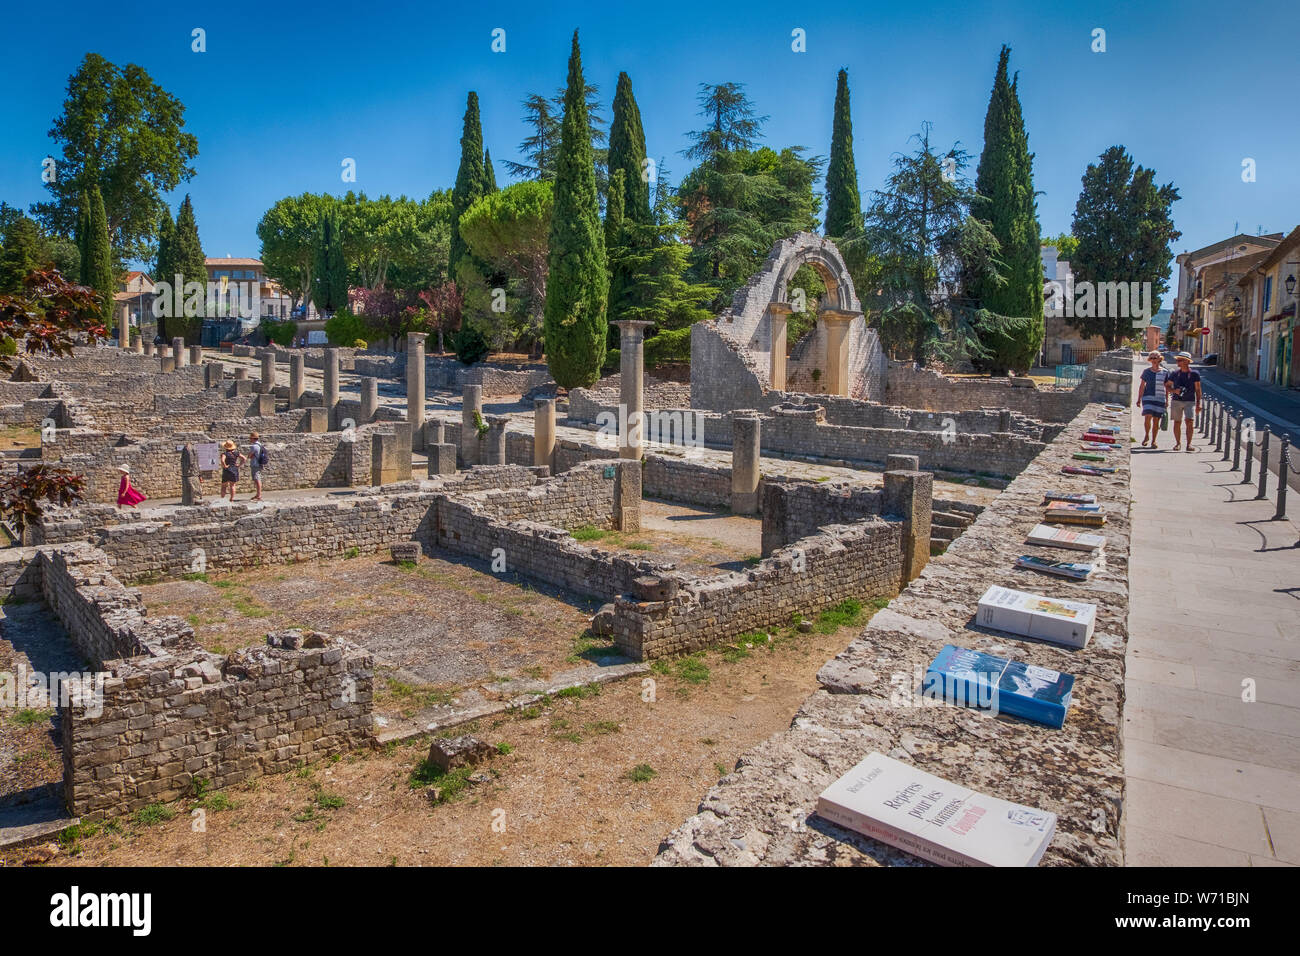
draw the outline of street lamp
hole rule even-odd
[[[1284,285],[1288,295],[1294,295],[1296,283],[1296,275],[1293,273],[1286,278]]]

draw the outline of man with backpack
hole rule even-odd
[[[248,459],[250,465],[251,477],[257,494],[250,500],[257,501],[262,500],[262,484],[261,471],[267,464],[269,459],[265,445],[261,440],[258,432],[254,431],[250,433],[250,447]]]

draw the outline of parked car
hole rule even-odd
[[[1206,366],[1217,366],[1219,359],[1217,353],[1209,353],[1202,358],[1199,364]]]

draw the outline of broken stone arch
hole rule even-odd
[[[788,393],[835,394],[861,399],[883,398],[886,361],[876,333],[867,326],[845,259],[831,240],[807,232],[776,242],[760,270],[734,295],[731,305],[710,322],[698,323],[692,330],[692,405],[720,411],[768,406]],[[803,264],[813,266],[828,290],[818,305],[817,326],[786,356],[786,322],[793,309],[787,295],[790,281]]]

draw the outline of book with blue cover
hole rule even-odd
[[[923,696],[943,700],[956,705],[1009,714],[1056,728],[1062,727],[1071,701],[1074,676],[1043,667],[1007,660],[953,645],[946,645],[938,654],[927,670],[922,689]]]

